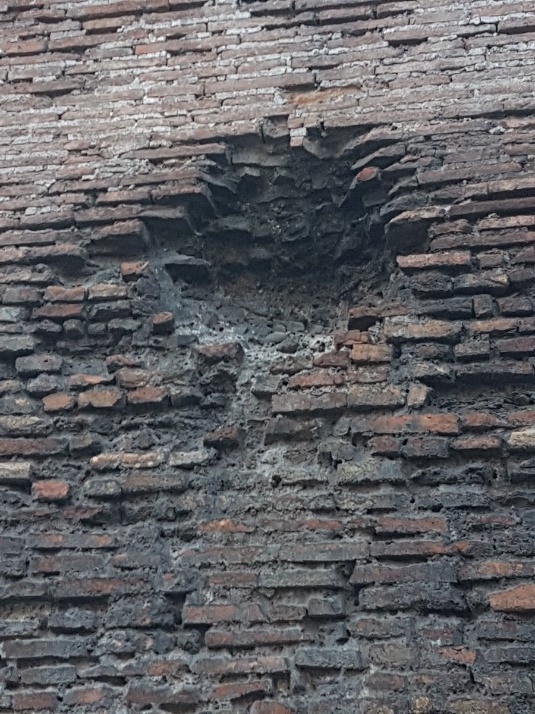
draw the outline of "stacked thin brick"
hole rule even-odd
[[[161,0],[99,2],[0,1],[0,712],[233,712],[255,714],[527,714],[534,706],[535,520],[535,290],[533,75],[535,28],[533,2],[321,1],[216,2]],[[345,293],[329,326],[312,318],[323,291],[286,310],[255,303],[255,278],[278,284],[282,270],[322,247],[314,230],[326,205],[350,237],[364,224],[370,239],[336,255],[336,266],[358,276],[361,250],[370,289]],[[311,167],[306,184],[291,171],[301,162]],[[270,218],[262,228],[249,217],[255,211]]]

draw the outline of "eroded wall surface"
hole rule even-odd
[[[534,104],[535,2],[326,0],[54,2],[50,0],[0,0],[0,712],[229,712],[262,714],[530,714],[534,706],[535,521],[535,315]]]

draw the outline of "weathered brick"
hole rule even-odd
[[[347,407],[354,409],[364,411],[387,408],[394,409],[405,405],[405,396],[403,391],[397,387],[389,384],[385,387],[381,387],[373,385],[363,385],[358,387],[352,387],[349,391],[347,397]]]
[[[198,657],[193,664],[192,669],[195,673],[207,675],[222,675],[226,676],[230,675],[251,674],[281,673],[289,671],[289,663],[285,657],[270,655],[265,656],[251,657],[244,657],[237,659],[230,659],[226,657]]]
[[[526,613],[535,611],[535,585],[528,584],[517,586],[503,591],[490,594],[489,599],[491,608],[498,611],[518,613]]]
[[[353,345],[350,355],[351,361],[357,364],[384,363],[392,362],[393,350],[391,346],[385,345],[361,344],[359,345]]]
[[[298,389],[320,387],[340,386],[343,385],[345,380],[344,375],[338,374],[332,374],[326,371],[322,371],[318,370],[317,372],[308,374],[301,374],[291,377],[288,383],[288,387],[292,389]]]
[[[67,441],[62,438],[47,438],[39,439],[21,438],[17,439],[11,438],[0,439],[0,455],[5,456],[29,456],[44,457],[64,453],[67,448]]]
[[[463,593],[458,591],[450,585],[442,582],[430,584],[421,583],[415,584],[411,583],[387,587],[368,587],[360,594],[359,603],[364,610],[385,610],[389,611],[410,610],[414,608],[426,611],[462,612],[467,608]]]
[[[68,706],[91,706],[97,704],[104,705],[111,702],[116,694],[114,690],[106,686],[100,685],[98,686],[74,687],[65,693],[63,701]]]
[[[64,664],[66,665],[54,665],[38,667],[33,667],[25,669],[21,672],[21,680],[26,684],[35,684],[44,686],[55,685],[69,684],[75,681],[76,677],[76,669],[74,665]]]
[[[120,268],[122,277],[125,282],[130,282],[138,279],[144,275],[148,267],[148,262],[144,261],[138,261],[134,262],[125,262],[121,263]]]
[[[141,577],[132,576],[128,578],[124,577],[120,578],[80,578],[76,580],[72,580],[66,579],[62,580],[55,590],[55,597],[60,600],[72,600],[114,596],[146,591],[147,587],[147,581]]]
[[[379,434],[391,434],[407,432],[430,432],[443,435],[455,435],[459,433],[458,416],[451,414],[441,413],[439,414],[420,414],[396,416],[383,416],[370,419],[365,421],[361,420],[353,420],[351,424],[352,431],[357,432],[364,431]]]
[[[293,714],[295,710],[275,701],[262,700],[254,702],[251,707],[250,714]]]
[[[354,647],[348,648],[307,647],[298,649],[295,654],[294,660],[297,667],[307,669],[331,669],[360,670],[365,669],[364,661],[360,651]]]
[[[529,452],[535,450],[535,425],[524,429],[513,431],[505,437],[505,441],[508,447],[511,451],[521,451]]]
[[[535,337],[520,337],[511,339],[497,340],[495,344],[500,355],[511,356],[519,356],[523,355],[528,356],[535,354]]]
[[[386,339],[394,343],[427,341],[454,342],[459,338],[462,328],[460,323],[435,320],[429,320],[417,322],[411,321],[405,318],[391,318],[384,321],[384,335]]]
[[[87,297],[90,302],[113,300],[121,299],[127,297],[127,289],[125,285],[119,284],[104,283],[91,286],[88,290]]]
[[[156,452],[134,453],[127,452],[113,453],[102,453],[90,459],[91,468],[97,471],[115,470],[121,467],[136,469],[147,469],[154,468],[162,464],[164,460],[164,452],[154,451]]]
[[[164,387],[153,387],[147,386],[131,390],[129,390],[126,394],[128,404],[135,406],[146,407],[164,407],[168,400],[168,390]]]
[[[337,469],[333,477],[333,481],[340,486],[358,486],[366,484],[374,484],[383,483],[388,484],[405,483],[406,477],[397,462],[383,460],[371,457],[367,457],[357,462],[349,462],[340,464]]]
[[[203,345],[199,345],[195,348],[198,355],[208,364],[214,364],[220,362],[232,362],[241,363],[245,357],[245,353],[241,344],[237,342],[223,343]]]
[[[44,396],[42,402],[44,411],[48,413],[53,413],[61,411],[67,411],[73,409],[77,403],[73,395],[66,393],[57,393]]]
[[[213,689],[211,696],[214,700],[235,700],[250,696],[266,694],[272,694],[272,685],[270,679],[263,679],[261,680],[221,684]]]
[[[449,563],[415,563],[406,565],[396,566],[378,564],[374,565],[356,565],[351,576],[350,583],[357,585],[365,585],[377,583],[394,584],[406,582],[412,583],[416,580],[427,583],[447,583],[456,581],[456,574],[454,569]]]
[[[234,449],[239,448],[242,446],[245,436],[243,431],[240,427],[234,426],[225,426],[227,427],[222,427],[204,436],[203,441],[205,445],[217,449]]]
[[[34,351],[36,347],[36,343],[33,337],[27,336],[9,336],[3,335],[0,344],[0,358],[12,359],[17,357],[20,355],[25,355]]]
[[[471,263],[471,255],[469,251],[454,251],[450,252],[398,256],[396,260],[400,269],[408,271],[415,270],[441,268],[450,269],[465,269],[470,267]]]
[[[83,302],[86,296],[86,289],[82,286],[71,288],[65,288],[53,285],[46,288],[44,295],[45,300],[51,302],[62,302],[67,303],[72,302],[74,303]]]
[[[112,409],[120,407],[123,401],[123,394],[121,390],[114,388],[110,388],[108,389],[94,389],[83,392],[78,396],[78,404],[80,408],[107,409]]]
[[[386,516],[382,516],[377,519],[377,523],[375,527],[375,532],[381,534],[404,534],[433,532],[440,533],[446,532],[448,528],[447,520],[442,517],[431,516],[412,519]]]
[[[457,379],[464,384],[473,384],[474,382],[482,384],[514,384],[534,381],[534,375],[533,367],[529,363],[513,362],[507,362],[495,362],[487,364],[475,364],[457,365],[455,369]]]
[[[308,641],[313,639],[311,635],[307,633],[300,627],[279,627],[275,628],[264,628],[233,631],[210,629],[205,636],[206,646],[211,649],[226,648],[237,648],[241,649],[254,648],[260,646],[277,646]]]
[[[60,502],[65,500],[68,498],[70,491],[70,485],[64,481],[51,479],[49,480],[39,481],[32,483],[32,494],[38,501],[53,502]]]
[[[35,308],[32,312],[32,319],[47,319],[61,321],[72,319],[79,319],[83,317],[84,311],[83,305],[71,303],[55,303],[51,304],[47,304],[41,307]]]
[[[258,605],[251,605],[238,607],[233,605],[223,604],[211,604],[199,607],[189,606],[185,607],[182,614],[182,619],[185,624],[216,624],[219,622],[262,622],[267,619],[260,609]]]
[[[500,452],[502,445],[502,441],[499,437],[493,436],[463,436],[451,441],[451,448],[462,453],[487,452]]]
[[[350,561],[368,556],[368,545],[366,541],[347,543],[340,542],[332,543],[316,543],[310,546],[283,546],[280,551],[279,556],[280,560],[294,562],[325,562]]]
[[[56,693],[51,691],[28,691],[26,692],[15,692],[13,696],[13,707],[14,711],[29,711],[33,712],[40,711],[56,711],[58,703],[58,699]]]
[[[339,411],[345,407],[347,399],[346,394],[334,392],[335,393],[326,394],[319,396],[297,395],[290,394],[286,395],[274,395],[272,401],[272,413],[289,414],[311,413],[310,414],[334,412]]]
[[[400,451],[405,458],[413,459],[447,458],[449,455],[449,444],[447,439],[436,437],[409,437]]]
[[[6,657],[14,659],[33,659],[53,657],[63,659],[68,659],[74,657],[82,657],[88,655],[88,641],[82,638],[74,637],[72,638],[40,639],[11,641],[13,640],[9,640],[4,643],[4,650]]]

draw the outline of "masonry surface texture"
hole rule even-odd
[[[527,714],[535,712],[535,169],[535,2],[476,0],[120,0],[0,0],[0,711],[300,714]]]

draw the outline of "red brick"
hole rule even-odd
[[[107,549],[115,547],[115,541],[112,536],[105,534],[65,534],[57,532],[40,532],[32,542],[32,548],[40,550],[46,550],[51,549],[55,550],[64,549]]]
[[[92,387],[110,382],[112,378],[110,376],[86,374],[75,374],[67,377],[67,383],[70,389],[84,389],[87,387]]]
[[[511,356],[531,356],[535,354],[535,337],[520,337],[511,339],[497,340],[495,344],[500,355]]]
[[[124,388],[131,389],[135,389],[147,386],[149,382],[154,375],[154,373],[148,370],[124,367],[116,370],[115,377],[118,385]]]
[[[70,488],[69,484],[65,481],[49,479],[51,480],[36,481],[32,486],[32,493],[33,497],[40,501],[51,502],[66,500],[69,496]]]
[[[264,656],[256,656],[237,658],[229,660],[225,657],[218,658],[211,656],[197,659],[192,668],[193,671],[198,674],[209,675],[230,676],[244,674],[258,674],[287,672],[290,668],[286,657],[271,655]]]
[[[154,334],[172,334],[174,327],[174,315],[170,312],[162,312],[155,314],[152,318],[152,330]]]
[[[459,578],[461,581],[470,580],[491,580],[519,576],[532,575],[535,569],[532,565],[520,562],[484,561],[476,564],[468,564],[461,568],[459,572]]]
[[[405,396],[401,389],[392,385],[382,387],[371,385],[363,385],[358,387],[353,387],[349,390],[347,400],[347,406],[350,408],[365,411],[376,409],[394,409],[405,405]]]
[[[441,268],[451,268],[455,269],[462,268],[468,268],[471,264],[471,255],[469,251],[451,251],[453,252],[435,253],[428,253],[412,255],[398,256],[396,260],[398,265],[401,269],[406,271],[415,270]]]
[[[374,437],[368,441],[368,447],[372,455],[378,455],[392,457],[397,456],[401,453],[401,449],[403,445],[403,440],[389,436],[382,436],[380,437]]]
[[[514,331],[518,328],[520,323],[517,318],[493,318],[486,320],[479,320],[468,323],[468,327],[470,332],[476,335],[482,334],[499,335]]]
[[[88,300],[92,302],[112,300],[118,300],[127,297],[127,290],[126,286],[119,284],[104,283],[102,284],[97,284],[88,288]]]
[[[324,370],[318,370],[317,372],[308,374],[301,374],[291,377],[288,383],[288,388],[295,389],[333,386],[342,386],[345,380],[344,375],[338,374],[332,374]]]
[[[316,356],[313,362],[314,366],[324,368],[335,368],[346,369],[349,363],[349,355],[345,352],[328,352]]]
[[[222,648],[251,648],[265,646],[278,646],[307,641],[313,639],[311,635],[307,633],[299,627],[294,627],[286,628],[282,627],[272,628],[252,629],[236,631],[217,630],[212,628],[206,633],[205,638],[206,646],[211,649]]]
[[[67,448],[67,443],[65,439],[57,438],[33,439],[26,438],[13,439],[5,438],[0,440],[0,455],[5,456],[33,456],[40,457],[54,455],[64,453]]]
[[[393,351],[392,347],[388,345],[361,344],[357,345],[354,345],[350,354],[351,361],[357,364],[388,363],[392,361]]]
[[[92,469],[99,471],[113,470],[121,467],[133,469],[149,469],[156,468],[162,464],[164,460],[164,452],[154,451],[153,452],[135,453],[128,452],[108,453],[103,453],[95,456],[90,459],[90,464]]]
[[[401,305],[396,303],[382,305],[378,307],[354,307],[349,309],[348,314],[349,328],[352,330],[366,330],[373,325],[387,317],[399,316],[408,314],[409,310]]]
[[[58,703],[56,692],[47,691],[35,691],[33,692],[15,692],[13,695],[13,707],[14,711],[29,711],[33,712],[40,711],[56,711]]]
[[[386,516],[378,517],[375,529],[376,533],[381,534],[394,533],[401,534],[424,533],[443,533],[447,531],[448,527],[447,520],[442,517],[412,518],[399,518]]]
[[[100,703],[104,700],[113,696],[113,690],[104,686],[94,686],[90,687],[78,687],[69,689],[65,694],[63,701],[66,706],[75,706],[88,705],[88,706]]]
[[[120,390],[113,388],[108,389],[95,389],[84,392],[78,395],[78,403],[81,408],[108,409],[118,408],[122,404],[123,398],[123,394]]]
[[[158,686],[147,682],[138,684],[136,683],[129,686],[126,696],[126,700],[128,703],[145,707],[153,705],[164,704],[168,705],[175,711],[180,709],[187,710],[198,704],[199,696],[197,690],[186,688],[177,691],[168,686]]]
[[[120,268],[121,274],[123,279],[127,282],[133,281],[138,279],[143,276],[146,272],[149,264],[145,261],[137,261],[135,262],[125,262],[121,263]]]
[[[367,332],[356,330],[350,330],[342,333],[335,333],[334,338],[336,348],[338,349],[343,346],[352,346],[356,344],[363,344],[369,342],[369,336]]]
[[[455,435],[459,433],[458,417],[452,414],[424,414],[393,416],[383,416],[372,419],[366,422],[358,423],[359,428],[361,426],[366,430],[378,434],[393,434],[407,432],[429,432],[444,435]],[[355,431],[357,425],[355,422],[352,426]]]
[[[499,427],[505,425],[501,419],[492,413],[484,412],[466,412],[461,415],[461,421],[464,429],[483,430]]]
[[[358,183],[365,183],[373,180],[379,177],[380,173],[380,169],[374,166],[369,166],[364,168],[356,174],[356,179]]]
[[[489,597],[490,605],[492,609],[499,611],[515,613],[526,613],[535,612],[535,585],[531,584],[520,585],[500,592],[492,593]]]
[[[166,388],[162,387],[155,387],[145,386],[127,392],[127,399],[128,403],[134,406],[153,406],[151,407],[163,406],[167,403],[168,397],[168,392]]]
[[[502,446],[502,442],[500,438],[495,436],[464,436],[453,440],[452,439],[451,446],[454,450],[462,452],[493,452],[500,451]]]
[[[131,594],[139,592],[146,592],[147,588],[147,581],[143,578],[135,576],[123,578],[94,578],[64,579],[60,581],[55,590],[55,597],[59,599],[71,600],[104,597]]]
[[[74,408],[76,401],[72,395],[65,393],[56,393],[45,396],[42,401],[44,411],[48,413],[52,413],[60,411],[70,410]]]
[[[186,624],[212,624],[220,622],[262,622],[266,620],[266,616],[263,614],[258,605],[253,604],[238,606],[226,604],[212,604],[198,607],[192,606],[185,606],[182,615],[182,621]]]
[[[47,51],[47,41],[39,39],[32,39],[27,41],[17,42],[7,42],[0,45],[0,54],[3,54],[7,56],[13,56],[36,55]]]
[[[406,319],[387,319],[384,325],[384,334],[387,340],[398,343],[417,341],[427,341],[454,342],[459,338],[462,328],[462,324],[458,322],[452,322],[437,320],[424,320],[420,322],[412,322]]]
[[[267,680],[262,680],[221,684],[212,691],[211,697],[216,700],[234,700],[256,694],[271,693],[272,688],[271,681]]]
[[[203,345],[196,346],[195,351],[209,364],[214,364],[218,362],[236,362],[241,363],[245,355],[243,348],[239,342],[224,343]]]
[[[50,286],[46,288],[44,295],[46,301],[70,303],[83,302],[86,296],[86,288],[82,287],[82,286],[70,288],[65,288],[58,286]]]
[[[242,446],[245,434],[241,428],[234,426],[228,426],[226,427],[222,427],[204,436],[203,442],[206,446],[210,446],[219,449],[232,449],[239,448]]]
[[[32,319],[38,319],[42,318],[61,321],[69,319],[81,318],[83,315],[83,305],[67,303],[57,303],[53,304],[48,304],[38,308],[35,308],[32,312]]]
[[[407,407],[420,408],[427,404],[432,390],[428,386],[417,384],[410,387],[407,397]]]
[[[447,660],[453,662],[466,665],[471,665],[475,663],[477,656],[476,652],[465,647],[450,647],[446,648],[439,649],[440,654]]]
[[[409,437],[406,443],[402,449],[402,454],[407,458],[447,458],[449,455],[449,445],[447,439],[436,437]]]

